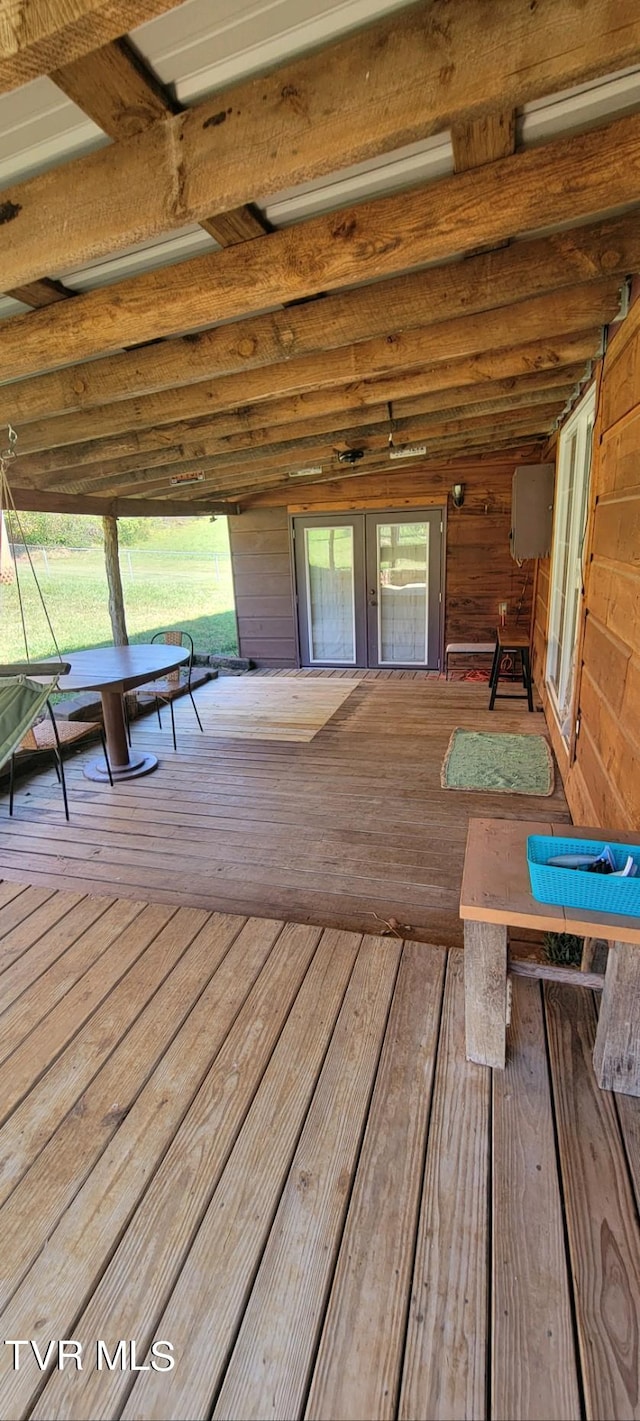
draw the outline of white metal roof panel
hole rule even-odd
[[[110,258],[95,261],[85,267],[65,271],[57,274],[68,288],[78,292],[83,292],[109,285],[157,268],[172,265],[204,253],[218,250],[218,245],[211,236],[200,227],[195,225],[148,242],[138,244]]]
[[[106,135],[46,77],[41,77],[16,90],[0,95],[0,188],[4,188],[71,159],[103,146],[110,142]]]
[[[527,147],[566,134],[586,129],[640,108],[640,66],[625,70],[614,76],[597,80],[525,105],[518,115],[518,146]]]
[[[453,172],[453,152],[449,134],[439,134],[430,138],[326,176],[319,181],[306,183],[275,195],[266,201],[257,201],[274,227],[282,227],[328,211],[431,181]]]
[[[5,295],[0,295],[0,320],[9,318],[15,315],[27,314],[32,308],[13,298]]]
[[[249,75],[264,71],[308,49],[320,46],[349,31],[406,6],[406,0],[214,0],[188,0],[181,5],[131,32],[139,51],[165,83],[172,85],[181,104],[192,104],[202,97]]]

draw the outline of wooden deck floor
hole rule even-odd
[[[392,917],[421,939],[461,946],[458,900],[468,817],[520,817],[569,818],[560,780],[551,799],[442,791],[439,773],[453,727],[542,733],[543,716],[529,714],[522,701],[487,712],[487,685],[441,681],[409,673],[365,673],[336,711],[326,688],[345,686],[346,676],[306,678],[300,673],[278,679],[278,689],[317,685],[320,705],[279,722],[267,695],[274,679],[260,676],[211,683],[196,693],[205,731],[201,736],[188,700],[177,703],[178,753],[173,753],[167,715],[162,734],[152,716],[134,726],[134,743],[161,756],[159,771],[111,789],[84,779],[81,756],[68,763],[72,823],[66,825],[53,769],[19,785],[14,823],[8,823],[6,799],[0,798],[0,875],[38,884],[237,912],[262,914],[374,932]],[[251,701],[241,720],[242,738],[230,738],[229,685]],[[318,717],[322,727],[307,744],[302,738]]]
[[[41,1371],[27,1346],[15,1371],[10,1346],[0,1346],[1,1418],[328,1418],[392,1418],[622,1421],[639,1415],[640,1244],[636,1208],[640,1179],[640,1101],[598,1091],[590,1062],[596,1012],[590,992],[516,980],[508,1070],[498,1074],[464,1061],[462,953],[306,925],[210,914],[199,908],[92,898],[0,882],[0,1300],[2,1339],[34,1339],[43,1355],[51,1338],[81,1343],[83,1366]],[[97,1368],[98,1339],[113,1353],[125,1339],[127,1367]],[[150,1369],[152,1342],[172,1343],[173,1370]]]

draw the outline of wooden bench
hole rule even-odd
[[[599,914],[540,903],[531,894],[525,845],[529,834],[591,839],[640,843],[640,835],[556,824],[509,820],[471,819],[469,825],[460,901],[460,915],[464,922],[466,1051],[468,1060],[504,1069],[509,1008],[509,975],[526,975],[603,989],[593,1060],[599,1087],[640,1097],[640,919],[614,914]],[[575,934],[588,939],[603,939],[610,944],[605,976],[530,961],[520,962],[509,959],[508,927]]]
[[[449,658],[451,654],[460,655],[489,655],[493,656],[495,648],[495,642],[480,643],[466,642],[455,642],[447,644],[445,654],[445,676],[448,681],[449,669]]]

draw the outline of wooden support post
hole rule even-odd
[[[118,541],[117,518],[108,514],[102,517],[105,563],[109,595],[109,611],[114,645],[128,645],[124,601],[118,554]]]
[[[596,1078],[601,1089],[615,1090],[624,1094],[640,1096],[640,947],[622,942],[610,943],[606,975],[593,1058]]]
[[[504,1069],[506,1057],[507,993],[507,928],[503,925],[466,919],[464,923],[464,958],[466,1049],[467,1058],[480,1064]]]

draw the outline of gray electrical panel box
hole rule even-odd
[[[519,562],[529,559],[546,557],[550,553],[551,547],[555,471],[555,464],[536,464],[517,467],[514,472],[512,486],[512,507],[510,541],[511,556]]]

